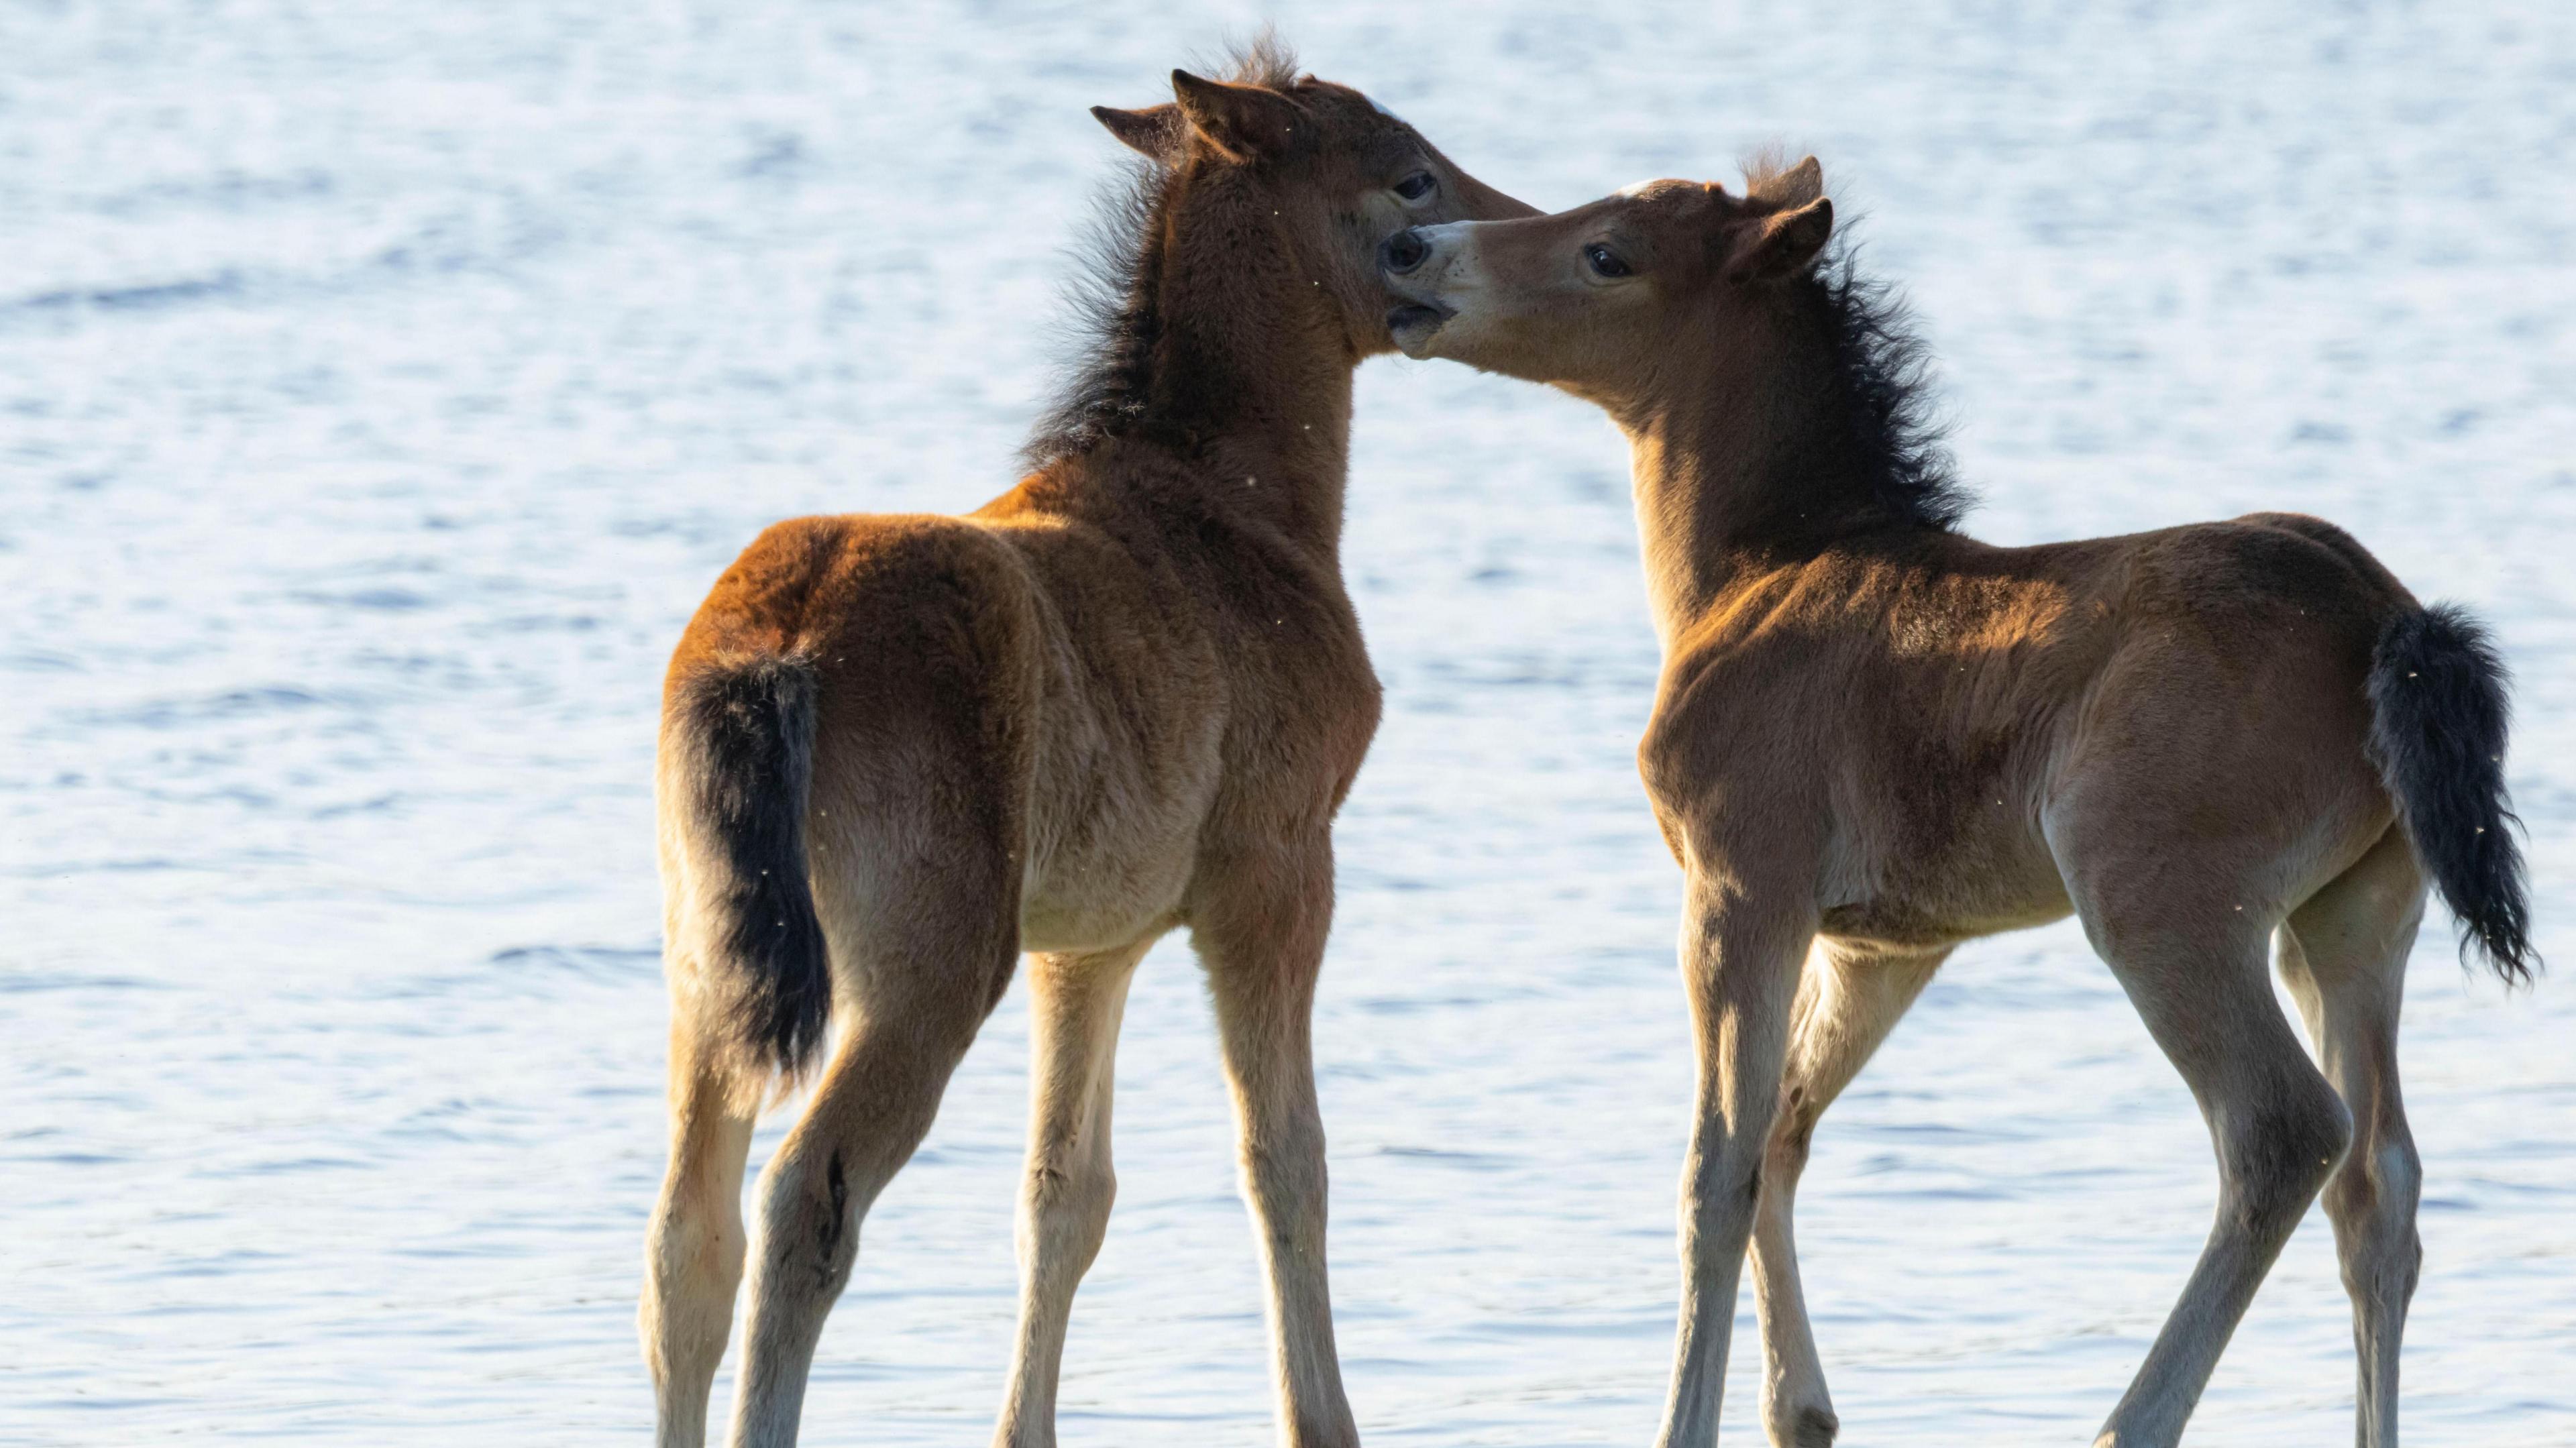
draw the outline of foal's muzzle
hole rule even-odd
[[[1430,256],[1431,248],[1414,229],[1407,229],[1388,237],[1380,244],[1379,257],[1381,269],[1389,275],[1405,275],[1419,268]]]
[[[1438,268],[1426,268],[1437,250],[1434,240],[1410,228],[1387,237],[1378,248],[1382,278],[1395,302],[1386,319],[1392,341],[1410,356],[1424,357],[1430,338],[1455,312],[1438,299]]]

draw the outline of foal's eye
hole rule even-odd
[[[1398,183],[1394,189],[1398,196],[1407,201],[1418,201],[1432,193],[1437,188],[1437,179],[1428,171],[1414,173]]]
[[[1597,275],[1607,278],[1625,277],[1632,274],[1632,269],[1606,246],[1596,244],[1586,248],[1585,255],[1591,270]]]

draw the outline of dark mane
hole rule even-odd
[[[1159,236],[1177,174],[1171,167],[1139,158],[1130,165],[1125,176],[1098,199],[1086,234],[1073,250],[1074,268],[1064,303],[1070,319],[1058,325],[1075,360],[1021,450],[1021,460],[1031,470],[1090,450],[1104,440],[1127,430],[1139,418],[1150,384],[1152,356],[1162,328],[1157,307],[1162,260]]]
[[[1170,160],[1136,159],[1123,178],[1101,194],[1084,238],[1074,250],[1074,275],[1067,289],[1071,365],[1055,396],[1042,413],[1020,455],[1031,469],[1091,451],[1105,440],[1132,432],[1141,423],[1163,324],[1158,310],[1164,257],[1161,240],[1180,174]],[[1295,56],[1275,35],[1266,34],[1229,52],[1222,69],[1230,81],[1292,91],[1298,80]]]
[[[1248,42],[1232,45],[1210,70],[1223,70],[1227,79],[1237,84],[1255,85],[1284,92],[1294,89],[1300,80],[1298,61],[1293,49],[1273,31],[1266,30]]]
[[[1854,248],[1838,245],[1807,283],[1827,340],[1833,384],[1842,403],[1839,441],[1845,464],[1856,468],[1865,482],[1871,509],[1908,523],[1947,531],[1975,504],[1974,496],[1956,480],[1941,421],[1935,414],[1928,348],[1915,330],[1909,308],[1887,283],[1861,276]]]

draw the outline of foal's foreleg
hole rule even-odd
[[[1813,918],[1762,909],[1734,896],[1733,887],[1694,869],[1684,914],[1682,964],[1697,1044],[1698,1082],[1694,1128],[1682,1180],[1680,1218],[1683,1277],[1673,1383],[1658,1448],[1702,1448],[1716,1441],[1725,1369],[1740,1273],[1755,1219],[1764,1152],[1776,1110],[1800,961],[1814,933]]]
[[[1819,941],[1811,951],[1799,987],[1777,1116],[1771,1128],[1764,1159],[1752,1259],[1766,1361],[1761,1411],[1768,1436],[1781,1448],[1826,1448],[1839,1431],[1803,1298],[1792,1224],[1795,1195],[1816,1122],[1874,1053],[1950,952],[1946,948],[1919,952],[1856,952]]]
[[[1333,901],[1330,839],[1320,836],[1246,851],[1212,869],[1192,912],[1193,942],[1205,962],[1237,1117],[1241,1179],[1268,1281],[1273,1363],[1283,1448],[1345,1448],[1359,1441],[1338,1368],[1326,1263],[1327,1193],[1325,1138],[1314,1086],[1311,1016]]]
[[[2402,1331],[2422,1258],[2416,1223],[2421,1173],[2398,1086],[2397,1043],[2405,964],[2422,915],[2425,887],[2404,834],[2394,826],[2371,852],[2293,913],[2281,939],[2281,971],[2304,1016],[2324,1070],[2355,1121],[2355,1141],[2324,1191],[2324,1207],[2334,1227],[2344,1283],[2353,1305],[2358,1369],[2356,1442],[2363,1448],[2396,1448]]]
[[[1043,1448],[1054,1443],[1055,1396],[1070,1311],[1077,1288],[1103,1241],[1115,1191],[1111,1152],[1113,1065],[1121,1016],[1134,969],[1149,941],[1093,955],[1048,955],[1033,959],[1030,970],[1032,1033],[1030,1137],[1018,1217],[1017,1245],[1022,1277],[1018,1336],[1006,1400],[995,1438],[996,1448]]]

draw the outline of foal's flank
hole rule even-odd
[[[2399,1341],[2418,1266],[2419,1167],[2397,1086],[2396,1037],[2405,963],[2431,882],[2475,948],[2510,982],[2537,965],[2503,782],[2506,680],[2482,628],[2455,607],[2425,607],[2347,533],[2288,513],[2029,548],[1991,548],[1954,530],[1966,501],[1923,420],[1920,350],[1883,292],[1823,258],[1834,217],[1812,160],[1755,173],[1743,197],[1712,184],[1658,181],[1552,217],[1416,228],[1381,249],[1401,347],[1563,387],[1604,407],[1629,436],[1647,579],[1666,662],[1640,763],[1659,823],[1687,877],[1682,966],[1700,1052],[1696,1124],[1682,1186],[1683,1305],[1663,1444],[1713,1442],[1741,1260],[1750,1246],[1766,1355],[1762,1418],[1775,1444],[1828,1445],[1838,1429],[1798,1284],[1790,1208],[1812,1129],[1958,942],[2075,913],[2202,1106],[2219,1160],[2221,1205],[2197,1268],[2099,1442],[2172,1445],[2269,1264],[2322,1186],[2355,1316],[2362,1448],[2396,1443]],[[2312,1066],[2272,1001],[2263,961],[2271,941],[2323,1067]]]
[[[1357,91],[1304,76],[1267,44],[1227,83],[1174,72],[1171,104],[1093,114],[1145,161],[1111,236],[1094,356],[1038,431],[1019,485],[966,517],[855,515],[799,519],[764,532],[718,581],[677,647],[665,687],[658,790],[671,1027],[669,1172],[651,1224],[641,1325],[664,1445],[698,1445],[747,1252],[739,1189],[755,1114],[800,1079],[813,1095],[763,1177],[733,1441],[768,1448],[793,1442],[816,1338],[852,1271],[864,1214],[928,1129],[946,1082],[1026,951],[1032,955],[1032,1130],[1018,1214],[1021,1316],[997,1444],[1051,1444],[1059,1363],[1074,1291],[1101,1244],[1110,1208],[1112,1062],[1130,974],[1154,939],[1185,925],[1206,968],[1238,1120],[1243,1185],[1265,1269],[1283,1444],[1356,1443],[1336,1361],[1325,1269],[1325,1163],[1308,1024],[1333,902],[1332,821],[1372,738],[1380,697],[1338,562],[1353,368],[1388,347],[1375,243],[1409,224],[1531,212],[1473,179]]]

